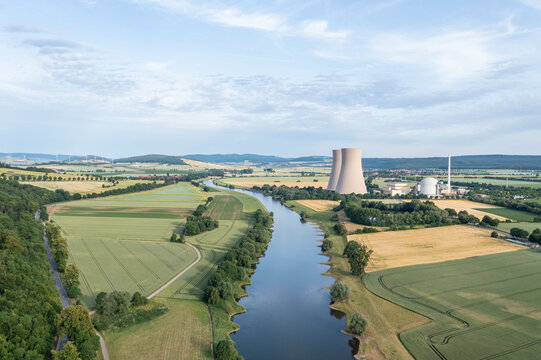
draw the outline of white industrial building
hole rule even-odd
[[[366,194],[367,192],[362,166],[362,148],[344,148],[340,150],[333,150],[333,164],[331,174],[328,185],[327,190],[336,192],[342,194],[348,194],[352,193],[361,194]]]
[[[405,195],[410,193],[411,191],[411,187],[407,183],[401,182],[390,182],[386,184],[386,186],[381,189],[381,192],[386,195],[394,196],[399,195]]]

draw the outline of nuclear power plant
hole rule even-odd
[[[352,193],[361,194],[366,194],[367,192],[362,166],[362,148],[344,148],[340,150],[333,150],[333,164],[331,174],[328,185],[327,190],[336,192],[342,194],[348,194]]]

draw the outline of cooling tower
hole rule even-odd
[[[345,148],[341,150],[341,166],[339,179],[335,191],[341,194],[351,194],[349,193],[363,194],[367,193],[366,184],[365,184],[362,166],[362,148]]]
[[[333,162],[332,169],[328,184],[327,190],[331,191],[335,191],[339,179],[341,166],[342,162],[342,155],[341,150],[333,150]]]

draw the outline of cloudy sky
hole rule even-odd
[[[288,156],[328,154],[333,147],[362,146],[366,157],[440,156],[448,154],[541,154],[541,0],[356,0],[240,0],[236,1],[158,0],[0,0],[0,152],[90,153],[113,157],[150,153],[182,154],[193,153],[256,153]]]

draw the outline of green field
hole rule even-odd
[[[513,181],[511,177],[507,182],[507,180],[497,179],[473,178],[457,177],[452,177],[452,182],[460,182],[477,183],[481,184],[483,183],[487,184],[504,186],[517,187],[525,187],[532,188],[536,189],[541,188],[541,182],[526,181],[514,180]],[[447,178],[443,177],[439,177],[440,180],[446,181]]]
[[[209,315],[206,305],[200,301],[165,299],[158,300],[164,303],[170,308],[167,313],[151,321],[136,325],[121,331],[112,331],[104,334],[111,359],[127,360],[166,359],[183,360],[212,359],[211,350],[211,331]]]
[[[377,295],[397,304],[426,316],[434,321],[428,324],[401,332],[399,337],[412,355],[418,359],[537,359],[541,350],[541,309],[539,305],[541,294],[541,252],[534,250],[523,250],[512,252],[471,258],[434,264],[411,266],[386,270],[367,274],[363,279],[368,289]]]
[[[521,222],[517,223],[501,223],[496,227],[499,229],[503,231],[509,232],[513,228],[520,228],[525,230],[529,232],[530,234],[533,230],[537,229],[541,229],[541,223],[524,222]]]
[[[477,210],[504,217],[513,220],[521,222],[529,222],[534,221],[534,218],[540,216],[533,213],[511,209],[505,208],[483,208],[481,209],[475,209]]]
[[[173,231],[181,231],[190,210],[203,203],[206,196],[190,185],[182,184],[140,193],[112,197],[63,203],[53,208],[52,219],[59,224],[67,238],[71,256],[70,261],[76,264],[80,271],[82,298],[82,302],[88,306],[93,306],[95,295],[101,291],[109,292],[115,290],[134,292],[138,291],[147,296],[195,260],[197,256],[193,249],[184,244],[172,243],[168,241]]]

